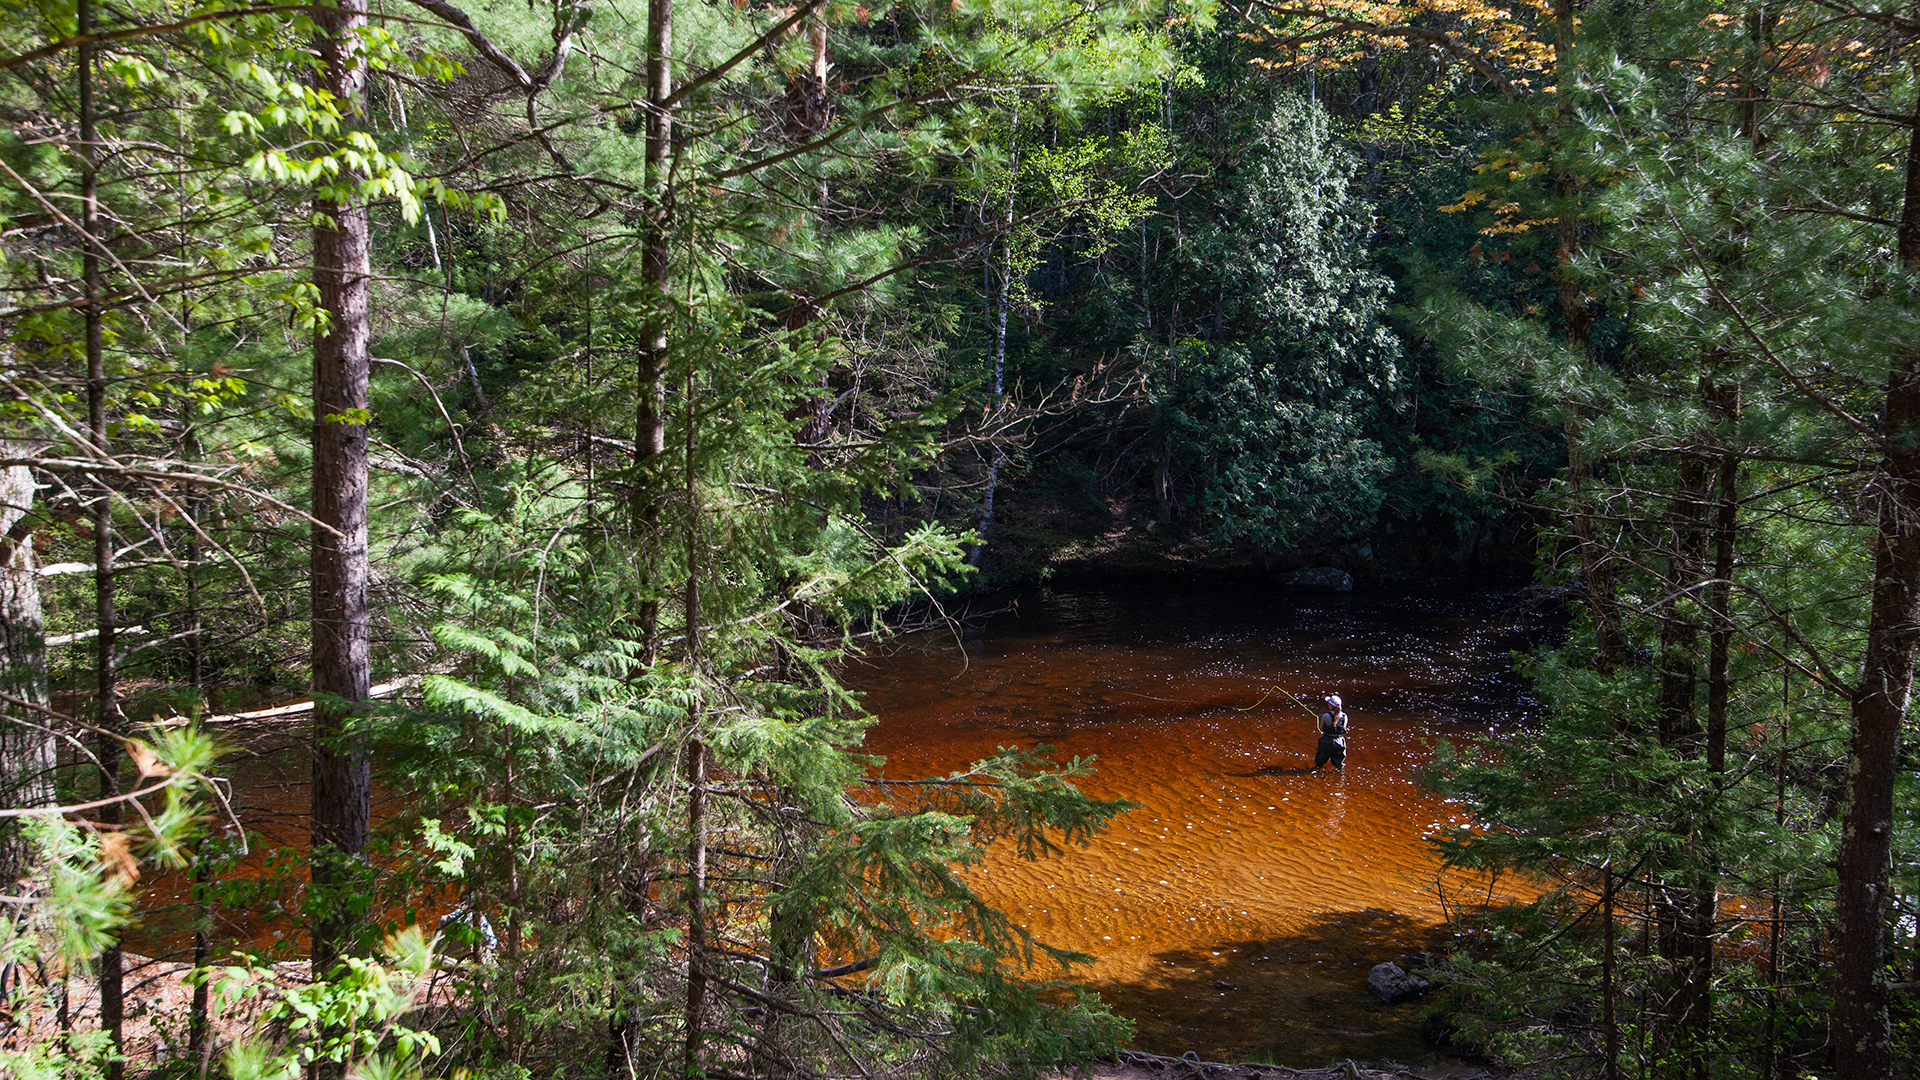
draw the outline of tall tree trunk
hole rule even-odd
[[[1870,487],[1878,504],[1874,577],[1865,659],[1851,702],[1852,725],[1837,866],[1833,1041],[1839,1080],[1877,1080],[1892,1075],[1893,1061],[1887,952],[1893,800],[1900,734],[1912,690],[1916,644],[1920,642],[1920,350],[1909,340],[1889,373],[1881,419],[1881,461]],[[1902,265],[1909,275],[1920,274],[1920,102],[1915,102],[1897,247]]]
[[[686,777],[689,790],[687,868],[687,972],[684,1018],[683,1075],[697,1076],[705,1039],[707,982],[707,918],[705,901],[707,869],[707,748],[697,733],[686,748]],[[699,710],[695,705],[691,722],[698,724]]]
[[[21,464],[0,469],[0,693],[10,700],[0,699],[0,805],[25,808],[53,802],[54,741],[47,725],[50,718],[37,710],[49,706],[42,608],[32,530],[36,487],[30,468]],[[29,866],[30,855],[22,838],[20,819],[0,819],[0,892],[11,893]],[[20,451],[19,444],[0,440],[0,448],[11,457]]]
[[[807,22],[812,59],[808,69],[791,74],[787,84],[785,134],[791,142],[804,143],[824,133],[833,115],[825,87],[829,68],[828,37],[823,15],[817,11]],[[804,420],[798,437],[801,445],[809,448],[808,465],[815,469],[825,468],[826,460],[823,448],[830,433],[834,400],[828,371],[822,370],[818,390],[803,403],[799,411]],[[821,315],[809,297],[796,296],[787,318],[788,330],[798,333]],[[815,228],[824,244],[829,191],[825,177],[819,179],[814,196]],[[809,284],[806,291],[817,294],[817,285]]]
[[[989,245],[986,275],[992,338],[992,365],[988,416],[997,424],[1004,397],[1004,382],[1007,324],[1010,288],[1015,188],[1019,168],[1018,137],[1018,111],[1016,107],[1012,126],[1016,143],[1004,212],[1002,235],[998,243]],[[990,458],[979,530],[980,540],[967,555],[968,564],[980,566],[994,522],[997,487],[1004,451],[996,432],[990,447]],[[993,256],[997,251],[1002,256],[996,267]]]
[[[807,21],[810,52],[810,67],[790,74],[787,82],[784,133],[789,141],[803,143],[825,131],[831,119],[832,109],[826,91],[826,81],[829,69],[828,34],[823,15],[817,9]]]
[[[1683,757],[1697,757],[1700,751],[1700,731],[1696,710],[1700,660],[1698,653],[1698,595],[1705,552],[1708,472],[1705,459],[1686,453],[1679,464],[1678,488],[1670,508],[1668,571],[1661,585],[1663,595],[1655,611],[1660,624],[1660,650],[1657,665],[1659,677],[1656,710],[1660,743]]]
[[[522,846],[515,804],[518,780],[516,732],[509,728],[505,734],[503,784],[499,799],[504,811],[503,856],[507,881],[507,931],[501,952],[504,963],[508,1001],[503,1027],[505,1057],[516,1065],[521,1065],[527,1046],[525,1035],[527,1011],[523,1006],[520,992],[523,968],[521,953],[524,931],[525,890],[520,858]]]
[[[606,1080],[637,1080],[644,1062],[637,1037],[644,1018],[633,1002],[637,978],[629,968],[615,968],[616,984],[610,994],[609,1042],[605,1058]],[[645,829],[640,829],[637,836],[628,842],[628,861],[620,870],[616,881],[621,903],[633,926],[648,925],[653,905],[649,896],[656,856]]]
[[[185,582],[186,590],[185,632],[190,685],[197,691],[204,691],[206,678],[205,619],[202,602],[200,566],[205,554],[201,539],[201,526],[207,506],[207,498],[203,489],[196,487],[187,494],[186,505],[189,526],[186,542]],[[203,453],[197,430],[188,418],[183,442],[183,450],[189,461],[199,461]]]
[[[1731,450],[1721,455],[1716,482],[1718,506],[1712,530],[1713,552],[1712,584],[1707,589],[1707,617],[1709,625],[1708,694],[1704,749],[1712,786],[1704,813],[1718,816],[1724,782],[1726,738],[1730,691],[1729,656],[1732,635],[1731,592],[1737,534],[1739,459]],[[1718,845],[1719,827],[1712,819],[1694,822],[1690,833],[1693,867],[1685,962],[1687,970],[1682,1027],[1690,1036],[1685,1059],[1695,1080],[1704,1080],[1709,1070],[1708,1035],[1713,1022],[1714,1005],[1712,993],[1722,859]],[[1729,422],[1739,415],[1739,387],[1715,388],[1710,382],[1704,387],[1710,402]]]
[[[641,551],[643,595],[639,613],[644,664],[652,665],[658,658],[661,602],[654,592],[663,576],[659,558],[664,546],[662,514],[666,491],[662,468],[666,462],[666,398],[672,305],[669,289],[673,195],[670,182],[673,153],[673,0],[648,0],[643,159],[646,204],[640,221],[642,302],[649,305],[635,362],[636,383],[634,468],[628,498],[631,527]],[[607,1059],[609,1077],[638,1075],[637,1036],[640,1021],[621,987],[615,987]],[[622,878],[623,904],[637,916],[648,908],[650,852],[635,853],[635,868]],[[704,1006],[704,985],[695,1001],[693,947],[689,942],[687,1062],[698,1058],[696,1006]],[[697,742],[689,751],[705,761]],[[623,984],[633,976],[624,972],[619,976]]]
[[[1663,1063],[1662,1074],[1703,1079],[1707,1068],[1706,1049],[1712,1024],[1711,969],[1718,880],[1707,822],[1689,816],[1673,822],[1674,832],[1689,838],[1679,855],[1672,886],[1659,898],[1659,947],[1672,984],[1663,996],[1670,1003],[1664,1017],[1656,1017],[1655,1058]],[[1703,749],[1697,706],[1699,674],[1699,596],[1706,551],[1709,471],[1707,460],[1691,452],[1682,456],[1671,514],[1669,570],[1661,586],[1664,596],[1656,611],[1661,622],[1656,711],[1660,744],[1681,759],[1698,759]]]
[[[989,415],[997,422],[1004,397],[1004,377],[1009,268],[1003,263],[996,277],[997,293],[990,299],[993,323],[993,344]],[[980,566],[994,524],[998,479],[1005,452],[996,436],[990,447],[989,465],[979,529],[980,539],[969,554],[969,564]]]
[[[684,1022],[683,1076],[699,1075],[705,1037],[708,979],[707,907],[708,749],[702,730],[702,705],[697,691],[688,711],[690,737],[687,749],[687,779],[689,784],[687,878],[688,933],[687,938],[687,975]],[[686,366],[683,390],[686,407],[684,450],[686,575],[684,599],[686,664],[697,679],[702,664],[699,577],[700,563],[697,460],[696,376],[692,363]]]
[[[315,911],[311,917],[313,977],[319,980],[352,945],[361,922],[350,896],[363,884],[362,859],[370,828],[370,765],[365,752],[350,732],[350,723],[370,690],[370,621],[368,607],[368,430],[371,278],[369,216],[365,199],[355,194],[342,203],[317,196],[315,208],[322,221],[314,227],[314,278],[329,326],[315,339],[313,362],[313,516],[326,527],[312,530],[311,575],[313,689],[318,703],[314,713],[310,833],[310,852]],[[365,0],[341,0],[315,13],[320,86],[347,112],[357,108],[368,69],[357,38],[366,21]],[[339,182],[352,185],[357,178],[347,173]]]
[[[1732,587],[1738,532],[1740,456],[1729,449],[1720,458],[1717,480],[1718,504],[1713,533],[1714,560],[1712,584],[1708,592],[1708,614],[1710,625],[1706,751],[1709,770],[1717,777],[1724,774],[1730,686],[1729,673],[1730,650],[1734,627],[1731,609]],[[1722,416],[1729,422],[1737,421],[1741,411],[1740,388],[1737,384],[1708,390]]]
[[[673,200],[670,186],[673,116],[669,100],[673,91],[673,0],[648,0],[647,83],[644,153],[647,204],[642,225],[641,279],[644,303],[651,304],[637,358],[638,395],[635,442],[635,471],[632,506],[635,525],[649,565],[643,584],[652,588],[662,542],[661,515],[665,491],[660,471],[666,451],[665,412],[667,368],[672,305],[668,287]],[[660,603],[651,595],[642,601],[641,617],[645,656],[650,664],[658,649]]]
[[[767,920],[769,964],[765,989],[770,997],[806,1008],[803,998],[817,957],[816,893],[807,880],[818,832],[808,807],[795,786],[782,785],[772,788],[769,810],[773,818],[774,833],[769,871],[772,879]],[[800,1034],[809,1021],[804,1016],[769,1008],[761,1054],[765,1074],[772,1077],[803,1077],[816,1075],[807,1061]]]
[[[98,455],[109,453],[106,407],[107,380],[105,370],[97,165],[99,139],[96,124],[93,45],[80,46],[78,64],[82,186],[82,221],[84,314],[89,436]],[[94,559],[96,652],[95,727],[101,734],[98,751],[101,796],[118,794],[122,747],[115,735],[121,730],[117,696],[114,571],[113,493],[103,472],[91,484]],[[116,1053],[107,1068],[107,1080],[120,1080],[125,1071],[120,1055],[124,1029],[123,955],[117,938],[99,957],[100,1024],[110,1037]],[[92,0],[79,0],[76,23],[82,37],[94,31]],[[116,803],[102,808],[101,821],[117,825],[122,808]]]
[[[1614,905],[1615,876],[1610,858],[1602,867],[1603,878],[1602,893],[1602,1016],[1604,1064],[1602,1073],[1604,1080],[1619,1080],[1620,1033],[1616,1010],[1615,964],[1616,932]]]
[[[202,837],[194,846],[191,894],[193,904],[194,934],[192,966],[197,971],[207,968],[211,953],[212,909],[210,895],[211,866],[206,850],[206,838]],[[198,1064],[204,1077],[211,1051],[208,979],[196,980],[189,1007],[188,1024],[188,1061]]]
[[[769,905],[767,994],[778,1000],[797,1003],[804,994],[815,953],[814,893],[803,882],[816,836],[811,816],[796,787],[781,784],[771,788],[770,809],[773,831]],[[791,74],[787,85],[785,135],[789,141],[802,145],[824,133],[832,120],[832,104],[826,92],[829,71],[828,30],[823,12],[815,11],[808,22],[811,61],[808,68]],[[780,1077],[813,1075],[803,1060],[799,1034],[806,1020],[777,1008],[769,1008],[763,1028],[764,1035],[759,1052],[766,1075]],[[822,448],[830,436],[834,402],[829,371],[822,371],[817,390],[800,407],[804,422],[797,437],[811,469],[824,470],[829,462]],[[788,595],[795,635],[803,641],[817,640],[826,632],[826,618],[812,605],[795,599]],[[823,246],[828,225],[829,187],[823,176],[814,191],[814,227]],[[798,333],[824,313],[797,295],[788,315],[788,330]],[[782,679],[812,683],[812,675],[782,643],[779,660]],[[810,282],[806,290],[817,295],[819,284]]]
[[[1776,870],[1770,883],[1770,910],[1767,961],[1769,989],[1765,1022],[1766,1038],[1764,1065],[1760,1075],[1765,1080],[1791,1080],[1790,1058],[1781,1052],[1780,1011],[1784,988],[1781,976],[1784,914],[1783,899],[1786,882]],[[1775,795],[1774,822],[1777,828],[1786,822],[1786,778],[1792,731],[1791,667],[1783,664],[1780,668],[1782,678],[1781,693],[1781,716],[1775,760]]]

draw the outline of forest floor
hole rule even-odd
[[[1123,1051],[1121,1061],[1098,1063],[1080,1070],[1055,1073],[1050,1080],[1526,1080],[1524,1074],[1482,1065],[1454,1062],[1417,1068],[1354,1062],[1324,1068],[1304,1069],[1254,1063],[1237,1064],[1202,1062],[1190,1059],[1166,1058]]]
[[[1324,1068],[1304,1069],[1257,1063],[1230,1064],[1160,1056],[1123,1050],[1118,1060],[1053,1073],[1049,1080],[1527,1080],[1525,1074],[1488,1066],[1453,1061],[1418,1067],[1352,1062]],[[128,954],[126,989],[126,1048],[134,1073],[188,1058],[185,1034],[181,1029],[193,991],[183,980],[191,965]],[[222,1045],[258,1024],[261,999],[256,996],[249,1007],[217,1009],[214,1025],[215,1045]],[[70,1022],[82,1030],[93,1025],[98,1013],[93,980],[75,977],[71,985]],[[59,1037],[55,1017],[48,1012],[23,1016],[26,1041]],[[283,987],[305,983],[305,963],[274,964],[272,977]],[[422,994],[423,1004],[445,996],[445,987],[436,979]]]

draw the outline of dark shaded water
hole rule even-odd
[[[1459,809],[1411,779],[1437,740],[1520,730],[1535,710],[1508,658],[1553,628],[1523,614],[1515,594],[1482,590],[1302,598],[1262,583],[1080,587],[1027,593],[964,643],[932,631],[849,666],[848,676],[879,719],[868,742],[899,778],[951,771],[1004,746],[1052,745],[1061,757],[1098,755],[1098,773],[1081,784],[1090,794],[1142,804],[1086,849],[1036,863],[997,849],[973,875],[982,893],[1045,941],[1099,956],[1081,975],[1137,1027],[1136,1048],[1313,1066],[1340,1059],[1419,1061],[1432,1056],[1417,1032],[1422,1005],[1381,1006],[1364,989],[1372,965],[1441,944],[1442,902],[1483,901],[1487,882],[1440,876],[1426,837],[1464,819]],[[1316,738],[1312,716],[1280,691],[1313,705],[1326,693],[1341,693],[1354,722],[1345,773],[1310,772]]]

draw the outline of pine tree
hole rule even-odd
[[[1220,344],[1187,341],[1173,349],[1155,396],[1157,422],[1167,433],[1176,483],[1193,492],[1194,513],[1223,545],[1246,540],[1262,550],[1278,552],[1305,542],[1341,540],[1364,529],[1380,509],[1386,461],[1378,444],[1363,434],[1380,400],[1397,389],[1398,343],[1382,323],[1391,284],[1367,267],[1372,215],[1349,188],[1358,163],[1332,136],[1325,113],[1307,101],[1282,96],[1242,146],[1216,221],[1194,231],[1188,272],[1202,293],[1233,281],[1236,295],[1220,315]]]
[[[1890,861],[1878,838],[1892,834],[1896,708],[1879,693],[1910,678],[1900,635],[1902,502],[1901,326],[1911,301],[1904,280],[1900,243],[1908,202],[1898,185],[1913,150],[1909,124],[1862,132],[1773,103],[1805,93],[1897,116],[1879,92],[1883,41],[1857,24],[1831,24],[1811,9],[1772,7],[1732,13],[1693,7],[1631,22],[1629,62],[1591,70],[1595,108],[1583,113],[1585,169],[1610,185],[1595,209],[1608,257],[1581,260],[1582,278],[1609,309],[1627,313],[1631,345],[1616,373],[1595,370],[1592,359],[1507,332],[1463,309],[1449,310],[1485,354],[1501,353],[1584,412],[1585,445],[1605,450],[1618,485],[1605,516],[1620,593],[1653,618],[1621,624],[1651,659],[1651,669],[1597,678],[1551,669],[1566,724],[1604,702],[1620,716],[1613,744],[1595,743],[1592,788],[1657,801],[1596,810],[1606,835],[1638,847],[1580,858],[1612,905],[1623,888],[1644,888],[1666,1006],[1652,1015],[1654,1041],[1643,1051],[1606,1039],[1607,1069],[1621,1068],[1615,1055],[1643,1053],[1664,1073],[1702,1076],[1739,1055],[1768,1070],[1787,1068],[1778,1017],[1819,1015],[1820,1003],[1784,991],[1793,940],[1830,912],[1840,930],[1831,1031],[1842,1076],[1884,1075],[1893,1065],[1886,991],[1886,910],[1865,898],[1885,896]],[[1715,952],[1732,928],[1719,910],[1720,882],[1730,893],[1775,894],[1765,1030],[1739,1022],[1759,1014],[1713,996],[1724,966],[1740,962]],[[1788,701],[1740,693],[1742,666],[1806,688]],[[1836,890],[1818,898],[1804,891],[1830,844],[1840,852]],[[1835,48],[1856,58],[1840,79],[1804,58]],[[1820,713],[1850,715],[1853,748],[1839,767],[1835,729]],[[1727,764],[1771,760],[1771,792]],[[1864,624],[1839,614],[1849,593],[1874,596]],[[1595,672],[1608,673],[1600,626],[1592,627]],[[1797,563],[1779,551],[1848,552]],[[1793,857],[1752,847],[1761,836],[1775,837]],[[1657,57],[1694,57],[1686,78]],[[1888,233],[1880,247],[1862,243],[1862,225]],[[1496,812],[1523,821],[1523,795]],[[1618,964],[1608,977],[1609,1009],[1618,990]],[[1615,884],[1624,857],[1637,868]]]

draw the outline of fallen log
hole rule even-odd
[[[199,718],[201,723],[218,724],[287,719],[303,716],[313,711],[314,703],[310,700],[255,711],[229,714],[213,714]],[[394,681],[373,686],[368,693],[369,700],[378,700],[394,696],[419,684],[420,676],[408,676]],[[163,726],[179,726],[188,723],[191,718],[176,716],[156,721]]]

